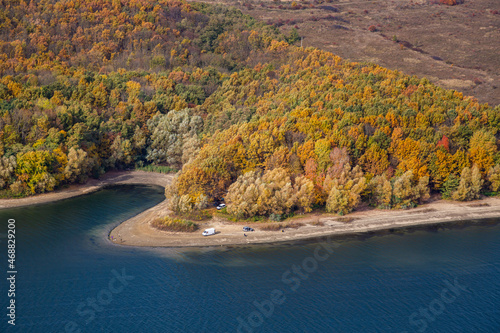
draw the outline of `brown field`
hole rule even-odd
[[[391,69],[397,69],[407,74],[427,78],[432,82],[444,88],[457,90],[476,97],[480,102],[488,103],[492,106],[500,105],[500,0],[459,0],[460,4],[453,6],[439,4],[439,0],[364,0],[352,1],[348,0],[308,1],[295,1],[300,9],[292,9],[292,1],[267,1],[247,0],[243,1],[209,0],[204,2],[230,4],[240,9],[245,13],[265,22],[279,26],[280,30],[286,34],[295,26],[303,38],[303,47],[311,46],[329,51],[351,61],[360,62],[372,62]]]

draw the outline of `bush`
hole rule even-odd
[[[153,227],[157,228],[157,229],[165,231],[180,232],[193,232],[198,229],[198,225],[194,222],[178,218],[174,218],[166,216],[162,218],[157,219],[152,222]]]

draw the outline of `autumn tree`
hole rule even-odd
[[[148,149],[147,159],[156,163],[165,163],[170,166],[178,168],[185,162],[189,161],[194,155],[199,147],[199,141],[196,134],[201,130],[203,123],[201,117],[192,115],[190,109],[184,109],[180,111],[173,110],[166,114],[158,114],[148,121],[148,127],[151,133],[151,143]]]
[[[453,174],[449,174],[448,176],[442,185],[441,189],[442,197],[445,199],[452,199],[452,195],[456,190],[458,187],[460,183],[460,178],[456,176]]]
[[[239,177],[236,182],[229,187],[226,197],[227,207],[227,211],[231,214],[242,217],[247,217],[255,215],[267,215],[282,216],[291,212],[295,207],[305,211],[310,211],[314,198],[314,187],[312,181],[302,176],[298,177],[293,184],[286,170],[282,168],[276,168],[278,169],[268,170],[261,175],[259,171],[250,171]]]
[[[228,213],[236,216],[245,217],[259,214],[259,206],[258,202],[260,194],[260,188],[263,184],[258,171],[250,171],[238,177],[238,178],[229,188],[225,199],[228,204],[227,209]]]
[[[2,156],[0,159],[0,189],[2,189],[8,185],[11,181],[11,178],[14,176],[17,164],[15,156],[11,155],[10,157]]]
[[[403,209],[412,207],[429,199],[430,195],[430,189],[428,188],[429,178],[428,176],[420,177],[416,181],[412,170],[409,170],[399,177],[395,177],[393,185],[393,196],[392,200],[394,208],[401,208]]]
[[[494,157],[497,150],[496,139],[494,135],[489,131],[483,129],[475,132],[470,140],[470,157],[472,164],[476,165],[482,174],[486,174],[490,168],[494,165]]]
[[[68,153],[68,160],[64,170],[64,175],[65,179],[69,182],[79,182],[83,183],[87,180],[91,165],[88,157],[88,153],[81,149],[72,147]]]
[[[392,186],[390,182],[385,175],[380,175],[372,178],[368,184],[368,187],[370,191],[372,203],[376,206],[383,209],[387,209],[391,208],[392,190]]]
[[[463,201],[468,201],[478,199],[480,198],[480,192],[482,188],[483,182],[480,171],[477,165],[473,165],[472,171],[469,167],[465,167],[462,171],[458,187],[454,193],[453,191],[452,197],[454,200]]]
[[[52,191],[57,184],[57,181],[51,173],[51,165],[53,161],[52,155],[47,151],[32,151],[24,153],[19,153],[17,156],[17,162],[16,173],[20,175],[20,179],[23,179],[29,188],[31,193],[42,193],[46,191]]]
[[[300,176],[295,179],[295,182],[293,186],[294,190],[294,196],[293,201],[297,207],[301,210],[305,212],[309,212],[312,210],[312,206],[314,202],[315,196],[314,186],[313,182],[304,176]]]
[[[347,214],[356,208],[361,201],[361,194],[366,187],[366,180],[359,166],[352,168],[350,166],[346,165],[339,178],[334,179],[332,182],[332,186],[326,202],[326,210],[329,212],[334,212],[342,215]]]
[[[493,192],[498,192],[500,188],[500,165],[498,164],[489,169],[487,177],[489,184],[490,190]]]
[[[378,144],[374,143],[364,153],[359,160],[360,165],[363,167],[364,171],[370,173],[374,175],[380,175],[386,171],[390,164],[388,159],[388,155],[386,151],[380,148]]]

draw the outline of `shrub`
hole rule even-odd
[[[279,222],[283,219],[281,214],[272,214],[274,213],[270,214],[269,218],[270,220]]]
[[[178,218],[174,218],[166,216],[166,217],[156,219],[152,223],[153,227],[157,228],[157,229],[165,231],[180,232],[193,232],[198,229],[198,225],[194,222]]]
[[[294,229],[298,228],[302,226],[304,226],[304,224],[299,222],[289,222],[282,225],[284,226],[282,227],[287,228],[294,228]]]

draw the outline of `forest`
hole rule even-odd
[[[153,165],[179,170],[173,184],[165,190],[173,210],[180,214],[204,208],[225,198],[228,213],[237,217],[267,216],[279,220],[296,211],[305,212],[318,209],[345,215],[364,202],[379,208],[409,208],[426,201],[433,193],[452,200],[474,200],[483,195],[496,195],[500,187],[500,155],[498,151],[500,118],[500,106],[493,108],[459,92],[440,88],[421,78],[386,69],[371,63],[351,63],[325,51],[293,45],[299,38],[296,30],[288,36],[231,8],[173,0],[17,1],[0,0],[0,197],[17,197],[50,191],[66,184],[84,182],[90,177],[98,177],[108,170],[136,168]]]

